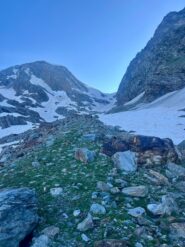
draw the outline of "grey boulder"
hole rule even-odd
[[[38,222],[37,207],[37,201],[35,191],[31,189],[27,188],[20,188],[16,189],[7,189],[0,191],[0,229],[1,227],[0,236],[0,247],[18,247],[20,242],[28,235],[33,231],[36,226]]]
[[[123,152],[119,152],[115,153],[112,157],[112,159],[116,168],[123,171],[128,172],[133,172],[137,170],[137,165],[136,160],[135,153],[130,151],[127,151]]]
[[[95,157],[95,152],[93,151],[91,151],[86,148],[77,148],[75,151],[75,159],[80,161],[86,164],[93,161]]]

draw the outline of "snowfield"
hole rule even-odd
[[[183,89],[170,93],[148,104],[138,106],[138,108],[133,110],[126,111],[113,114],[104,114],[98,115],[101,121],[108,125],[119,126],[123,129],[127,131],[134,131],[139,134],[144,135],[153,136],[157,136],[163,138],[171,138],[175,144],[179,144],[181,141],[185,140],[185,117],[179,117],[185,115],[185,111],[182,111],[182,109],[185,109],[185,87]]]

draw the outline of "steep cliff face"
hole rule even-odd
[[[182,89],[185,85],[185,8],[179,12],[171,12],[165,17],[157,29],[153,37],[142,51],[138,53],[134,59],[131,62],[120,84],[117,94],[118,107],[140,95],[143,96],[138,100],[141,102],[150,102],[163,95],[178,89]]]

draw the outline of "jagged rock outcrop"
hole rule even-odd
[[[157,29],[152,39],[148,43],[144,49],[136,55],[136,56],[131,62],[122,80],[118,90],[117,95],[118,106],[120,106],[127,102],[131,100],[142,93],[143,93],[140,102],[150,102],[163,95],[170,92],[183,88],[185,85],[185,8],[179,12],[172,12],[167,15],[163,20]]]
[[[174,146],[173,142],[169,139],[161,139],[157,137],[144,136],[125,133],[119,136],[115,136],[110,138],[105,138],[102,148],[102,152],[110,157],[118,152],[124,152],[129,150],[136,153],[137,161],[138,164],[157,165],[166,163],[168,161],[174,161],[172,162],[178,161],[178,155]]]

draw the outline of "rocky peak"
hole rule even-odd
[[[53,65],[44,61],[35,61],[37,62],[28,63],[11,67],[0,72],[0,127],[5,128],[15,125],[25,125],[30,122],[33,123],[39,123],[43,121],[50,122],[63,117],[73,112],[79,112],[88,113],[105,111],[111,108],[113,100],[113,95],[104,94],[97,90],[88,86],[77,79],[65,66]]]
[[[120,84],[117,94],[117,100],[119,106],[131,100],[142,93],[143,93],[140,102],[149,102],[167,93],[171,92],[175,90],[182,89],[185,85],[185,37],[185,9],[178,12],[172,12],[167,15],[163,20],[156,30],[152,39],[148,43],[144,49],[136,55],[136,56],[131,62]]]

